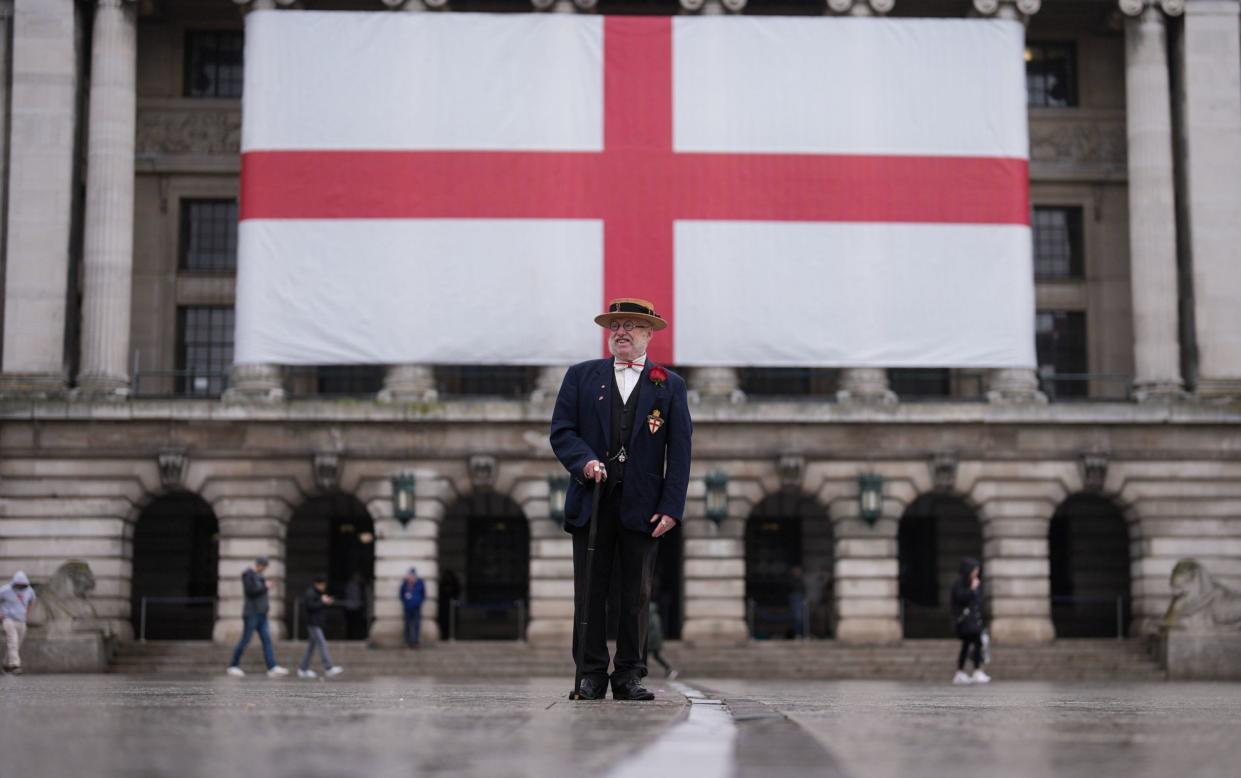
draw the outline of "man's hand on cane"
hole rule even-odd
[[[606,469],[602,463],[597,460],[592,460],[587,463],[583,469],[583,473],[586,479],[591,480],[597,483],[606,480],[607,476]]]
[[[670,531],[676,526],[676,520],[670,516],[656,513],[651,518],[649,523],[658,523],[653,532],[652,537],[657,538]]]

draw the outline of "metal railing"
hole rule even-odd
[[[216,622],[218,615],[218,597],[213,597],[142,596],[140,600],[139,633],[137,639],[145,644],[146,638],[148,604],[203,604],[210,603],[212,607],[212,622]]]
[[[449,618],[448,641],[455,641],[457,637],[458,615],[459,610],[515,610],[517,631],[515,639],[523,642],[526,637],[526,603],[522,600],[514,600],[510,603],[470,603],[457,599],[451,599],[449,603],[448,614]]]
[[[365,623],[369,624],[371,620],[371,605],[369,599],[357,600],[339,599],[333,598],[333,603],[324,607],[331,608],[339,608],[347,610],[362,609],[365,619]],[[302,639],[299,631],[301,614],[304,609],[304,597],[299,596],[292,601],[293,608],[290,637],[294,640]]]
[[[1084,605],[1114,605],[1116,633],[1116,640],[1124,640],[1126,632],[1125,617],[1126,613],[1125,608],[1126,596],[1118,595],[1114,597],[1108,596],[1054,596],[1050,597],[1053,608],[1057,605],[1067,605],[1071,606]]]
[[[1133,389],[1133,377],[1129,375],[1110,373],[1060,373],[1040,370],[1038,377],[1041,390],[1051,402],[1128,401],[1134,400]]]
[[[761,611],[764,624],[787,624],[791,630],[795,624],[795,619],[801,621],[801,630],[798,639],[808,639],[811,634],[811,604],[803,599],[800,610],[800,614],[794,614],[790,606],[771,606],[759,605],[755,599],[746,599],[746,617],[749,634],[752,638],[758,639],[758,628]]]

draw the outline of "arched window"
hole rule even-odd
[[[1123,515],[1108,499],[1094,495],[1077,495],[1067,499],[1054,514],[1049,529],[1049,547],[1051,610],[1057,637],[1065,638],[1125,636],[1130,619],[1130,554],[1128,529]]]
[[[134,529],[131,593],[131,615],[136,636],[148,639],[210,640],[212,636],[218,581],[218,522],[211,508],[202,498],[187,492],[179,492],[158,498],[143,510]],[[144,597],[146,601],[144,625],[143,608]]]
[[[375,545],[374,523],[365,506],[355,497],[341,492],[310,498],[294,512],[289,524],[286,541],[286,617],[291,635],[298,640],[306,635],[302,600],[317,575],[327,577],[327,590],[337,601],[327,612],[324,630],[329,639],[366,640],[373,612]],[[295,615],[298,629],[293,630]]]
[[[796,493],[785,492],[767,497],[755,507],[746,523],[745,534],[747,615],[752,637],[757,639],[790,638],[802,636],[827,637],[832,634],[833,594],[833,539],[832,528],[826,509],[812,498]]]
[[[982,560],[982,538],[981,525],[975,512],[961,499],[946,495],[922,495],[908,507],[901,519],[898,537],[899,581],[903,634],[905,638],[948,638],[954,635],[951,613],[949,590],[958,573],[961,559],[967,557]]]
[[[529,531],[527,519],[518,504],[503,495],[488,493],[468,496],[457,501],[446,514],[440,526],[439,556],[441,629],[446,637],[467,640],[493,639],[512,640],[523,636],[529,597]],[[456,585],[444,586],[450,573]],[[451,599],[458,600],[454,613]]]

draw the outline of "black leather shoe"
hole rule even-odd
[[[590,677],[584,677],[581,681],[578,690],[570,695],[570,699],[595,700],[602,700],[605,696],[607,687],[606,682]]]
[[[647,701],[653,700],[655,696],[651,691],[642,686],[638,678],[632,678],[613,686],[612,693],[613,699],[618,700],[624,700]]]

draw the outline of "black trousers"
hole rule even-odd
[[[606,683],[610,659],[607,644],[607,603],[613,576],[613,564],[619,565],[619,603],[617,647],[611,679],[614,687],[631,678],[641,678],[646,675],[645,650],[649,616],[649,606],[658,540],[649,535],[621,528],[619,514],[623,484],[599,485],[605,489],[600,504],[590,592],[585,591],[586,566],[589,526],[573,529],[575,608],[572,650],[575,662],[578,654],[583,608],[587,608],[584,662],[580,670],[582,675]]]
[[[968,656],[972,661],[975,669],[981,668],[982,662],[982,652],[981,633],[967,633],[959,635],[961,646],[958,657],[958,670],[963,670]]]

